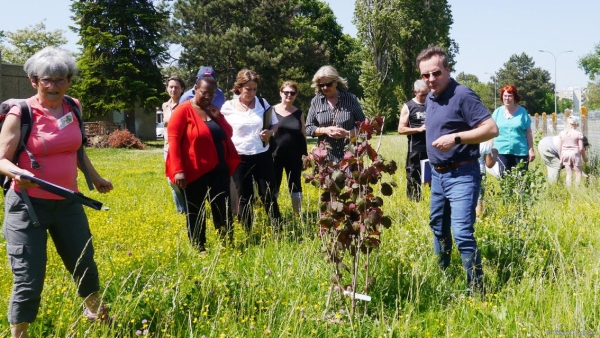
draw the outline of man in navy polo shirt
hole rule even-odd
[[[467,289],[469,296],[474,291],[483,294],[483,270],[481,264],[481,255],[478,249],[474,233],[475,212],[481,181],[478,161],[479,153],[479,143],[486,141],[498,135],[498,129],[490,113],[471,89],[458,83],[450,77],[450,69],[446,51],[437,45],[422,50],[417,59],[417,65],[423,79],[431,90],[425,102],[426,116],[425,124],[427,153],[432,167],[432,174],[430,208],[430,226],[434,235],[434,249],[439,258],[438,264],[443,268],[449,267],[452,247],[452,234],[460,253],[467,276]]]
[[[197,74],[196,83],[203,77],[213,77],[216,81],[216,75],[214,69],[211,67],[204,66],[199,70]],[[216,88],[215,95],[211,103],[221,109],[221,108],[225,101],[224,93],[220,88]],[[180,96],[179,104],[180,104],[194,97],[194,86],[190,86],[193,87],[187,91]]]

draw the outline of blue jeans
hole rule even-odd
[[[177,213],[182,213],[182,214],[186,212],[185,205],[185,200],[181,190],[177,185],[173,184],[169,182],[169,183],[171,187],[172,193],[176,207]]]
[[[452,234],[460,253],[463,265],[466,271],[468,288],[474,287],[481,288],[483,273],[481,262],[481,255],[478,249],[474,233],[475,211],[481,183],[481,177],[479,165],[476,161],[458,167],[446,173],[439,173],[432,167],[432,174],[430,208],[430,226],[434,235],[434,249],[439,258],[438,263],[442,268],[448,267],[450,263],[452,244]]]

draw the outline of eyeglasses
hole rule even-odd
[[[423,98],[427,96],[429,94],[422,94],[420,93],[416,95],[419,96],[417,97]]]
[[[52,84],[53,84],[58,87],[63,87],[67,84],[68,80],[65,78],[54,79],[48,78],[40,78],[39,81],[42,86],[47,88],[52,86]]]
[[[282,91],[283,94],[287,96],[289,95],[290,96],[295,96],[296,94],[296,92],[294,91]]]
[[[441,76],[442,72],[442,70],[439,70],[437,71],[426,73],[421,74],[422,78],[425,80],[425,79],[429,79],[432,75],[437,78],[437,77]]]
[[[318,83],[317,85],[319,88],[330,87],[334,84],[334,81],[329,81],[331,82],[322,83]]]

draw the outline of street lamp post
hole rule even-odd
[[[492,73],[485,72],[484,74],[494,75],[493,76],[492,78],[494,82],[494,102],[495,110],[497,107],[497,80],[495,74],[490,74]]]
[[[555,68],[554,72],[555,84],[554,103],[555,108],[554,112],[558,114],[557,107],[557,88],[558,90],[557,81],[557,58],[560,54],[565,53],[569,53],[573,52],[572,50],[564,51],[562,51],[555,56],[552,52],[540,49],[539,52],[543,52],[548,53],[552,55],[554,59],[554,64]]]

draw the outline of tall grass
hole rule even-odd
[[[115,190],[106,196],[94,192],[86,194],[102,201],[109,210],[99,211],[88,210],[104,298],[118,321],[114,327],[88,323],[82,317],[82,305],[71,280],[53,246],[49,245],[49,257],[45,288],[38,318],[30,327],[30,337],[134,337],[138,335],[161,337],[446,337],[535,337],[566,333],[600,333],[600,238],[598,224],[600,217],[598,182],[593,177],[588,186],[567,190],[562,183],[536,192],[538,199],[533,203],[516,198],[508,199],[497,181],[489,178],[484,217],[476,223],[476,234],[484,259],[485,282],[488,292],[484,300],[465,297],[465,276],[458,253],[454,251],[451,267],[443,272],[436,265],[428,222],[428,188],[424,192],[425,202],[413,203],[405,197],[405,173],[400,169],[394,177],[399,186],[394,195],[385,199],[384,211],[394,218],[394,226],[383,234],[381,248],[377,255],[376,285],[371,290],[372,301],[353,318],[349,317],[348,300],[335,297],[329,309],[325,307],[331,269],[320,254],[322,243],[316,235],[318,190],[305,185],[302,219],[294,219],[289,194],[283,193],[279,199],[287,231],[274,236],[261,207],[257,207],[254,232],[260,239],[257,244],[246,244],[245,235],[236,220],[234,247],[222,248],[210,221],[208,225],[208,255],[202,256],[189,245],[184,216],[176,214],[170,191],[165,179],[161,150],[151,149],[142,151],[112,150],[89,150],[89,155],[99,171],[113,182]],[[404,164],[406,150],[405,137],[384,136],[381,150],[385,157]],[[5,314],[13,280],[5,258],[0,269],[0,313]],[[0,337],[9,336],[8,324],[4,315],[0,320]],[[6,257],[4,240],[0,239],[1,257]],[[532,169],[542,172],[544,168],[537,163]]]

